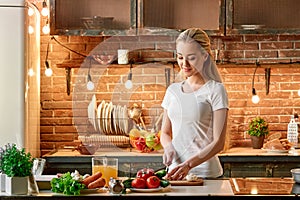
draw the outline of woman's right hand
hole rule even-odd
[[[173,143],[169,143],[166,147],[164,147],[163,164],[167,166],[171,165],[176,154],[176,152],[172,144]]]

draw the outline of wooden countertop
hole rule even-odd
[[[163,188],[161,191],[155,192],[133,192],[128,189],[126,194],[112,194],[107,191],[102,190],[89,192],[82,192],[81,196],[95,196],[102,197],[110,197],[123,196],[123,198],[127,196],[150,196],[156,198],[160,196],[162,197],[173,196],[229,196],[233,196],[234,194],[228,179],[222,179],[218,180],[204,180],[203,186],[168,186],[167,188]],[[51,192],[50,190],[41,190],[39,194],[34,194],[29,197],[66,197],[66,195]],[[0,196],[10,196],[3,192],[2,192]],[[20,197],[20,195],[17,196]]]
[[[300,185],[294,183],[294,181],[290,178],[253,178],[234,178],[226,179],[204,180],[203,186],[170,186],[157,192],[135,192],[128,190],[126,194],[112,194],[107,191],[102,190],[89,192],[81,192],[83,193],[75,198],[77,199],[91,199],[95,198],[108,199],[114,199],[118,198],[125,199],[134,199],[134,197],[143,197],[143,199],[173,199],[176,195],[176,199],[186,199],[187,195],[191,199],[199,198],[199,196],[205,196],[205,199],[215,199],[218,197],[230,197],[230,199],[245,197],[253,198],[260,197],[270,197],[278,199],[281,197],[291,197],[296,198],[299,194]],[[40,190],[40,194],[26,195],[8,195],[4,192],[0,193],[0,199],[32,199],[36,198],[43,199],[55,199],[74,198],[73,196],[68,196],[61,194],[53,193],[49,190]]]

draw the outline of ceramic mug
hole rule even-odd
[[[118,64],[128,64],[129,60],[128,61],[128,56],[129,50],[127,49],[118,49]]]

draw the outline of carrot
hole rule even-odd
[[[94,174],[86,178],[82,181],[82,184],[86,185],[87,188],[88,186],[88,185],[102,176],[102,173],[99,171]]]
[[[105,186],[106,181],[105,180],[105,179],[101,177],[99,178],[98,179],[94,181],[89,184],[88,185],[88,189],[92,189],[99,188]]]

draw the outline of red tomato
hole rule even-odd
[[[145,180],[142,178],[134,178],[136,179],[132,180],[131,185],[133,188],[137,188],[142,189],[146,188],[146,180]]]
[[[147,188],[158,188],[160,185],[160,179],[156,176],[151,176],[146,180],[146,184]]]
[[[134,145],[135,146],[137,150],[142,151],[145,149],[146,145],[146,143],[145,138],[141,137],[138,138],[140,139],[135,140]]]
[[[146,180],[151,176],[153,176],[155,172],[154,171],[153,169],[149,168],[142,168],[144,169],[140,169],[137,173],[136,177],[145,179]]]

